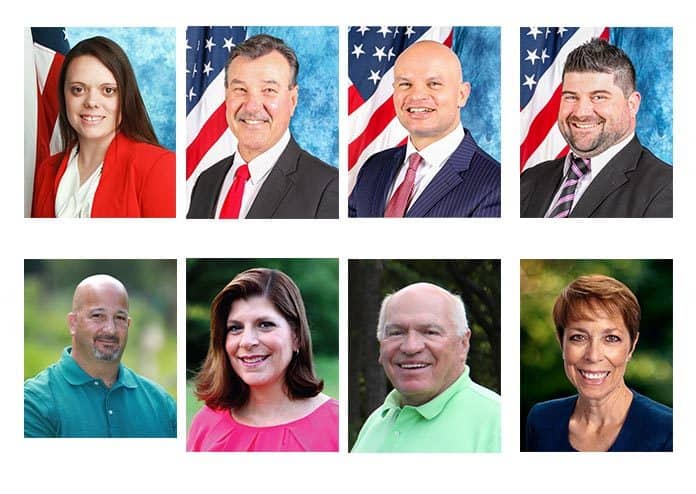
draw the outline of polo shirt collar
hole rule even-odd
[[[70,384],[78,386],[94,381],[95,378],[86,373],[72,357],[71,352],[72,348],[69,346],[63,350],[58,366],[61,372],[65,378]],[[112,389],[123,386],[129,388],[137,388],[137,383],[132,375],[123,365],[119,363],[119,368],[118,377],[111,388]]]
[[[452,397],[460,391],[470,386],[472,381],[469,376],[469,367],[466,365],[464,371],[457,380],[440,394],[422,405],[415,407],[407,405],[402,407],[401,404],[402,399],[400,393],[395,389],[390,392],[385,400],[384,407],[382,415],[385,416],[393,410],[404,408],[412,409],[421,415],[425,420],[430,420],[438,416],[443,410]]]

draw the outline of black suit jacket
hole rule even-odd
[[[672,167],[657,158],[634,137],[627,145],[615,155],[592,181],[570,213],[570,217],[612,217],[616,218],[635,217],[673,217],[673,198]],[[527,170],[521,175],[520,196],[521,217],[544,217],[563,179],[563,170],[564,158],[542,163]]]
[[[470,133],[466,130],[466,134],[457,148],[406,213],[406,217],[500,217],[500,165],[476,144]],[[349,217],[383,217],[386,206],[388,193],[405,159],[406,145],[385,150],[370,157],[361,168],[354,188],[349,198]]]
[[[338,173],[337,169],[325,163],[301,149],[292,137],[287,146],[270,172],[258,193],[245,218],[338,218]],[[201,219],[206,218],[214,218],[218,200],[224,179],[233,163],[233,155],[225,158],[201,173],[193,189],[187,218]]]

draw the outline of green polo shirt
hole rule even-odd
[[[498,394],[473,382],[469,376],[468,365],[461,376],[448,388],[430,401],[420,406],[401,406],[401,396],[395,388],[388,394],[383,405],[373,412],[363,426],[352,450],[354,452],[499,452],[501,442],[500,421],[500,398]]]
[[[118,378],[109,389],[102,380],[93,378],[84,371],[71,356],[71,348],[67,347],[63,352],[60,360],[24,383],[24,437],[176,437],[176,406],[174,401],[161,386],[135,373],[121,364],[119,368]]]

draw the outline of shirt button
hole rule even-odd
[[[94,381],[94,385],[97,385],[98,387],[99,383],[98,381]]]
[[[111,415],[113,415],[113,410],[108,410],[108,414]]]

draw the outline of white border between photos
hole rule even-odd
[[[208,0],[199,4],[127,0],[116,3],[57,3],[40,0],[20,5],[7,22],[9,57],[0,83],[8,110],[3,113],[2,134],[10,152],[1,212],[5,248],[0,264],[4,278],[0,298],[9,336],[0,374],[5,392],[0,423],[5,440],[4,486],[40,492],[125,491],[211,492],[216,490],[274,492],[346,492],[365,487],[367,491],[447,492],[486,489],[494,491],[544,492],[630,489],[635,492],[655,492],[685,484],[696,459],[696,427],[691,419],[696,411],[688,377],[696,374],[696,364],[689,354],[695,340],[687,319],[694,274],[694,239],[689,235],[696,207],[688,186],[696,177],[686,154],[694,132],[688,118],[696,113],[689,87],[694,79],[692,14],[687,14],[687,4],[669,0],[660,3],[622,0],[566,3],[534,0],[513,5],[498,0],[483,3],[355,0],[333,5],[325,2],[269,0],[260,4]],[[346,113],[346,25],[390,23],[395,24],[501,25],[503,219],[411,221],[351,220],[346,219],[345,132],[340,132],[341,217],[339,221],[253,221],[230,225],[184,220],[185,107],[177,105],[178,219],[166,220],[41,221],[23,219],[21,126],[23,78],[11,75],[23,66],[23,28],[34,25],[126,26],[131,25],[177,27],[177,94],[183,94],[184,41],[186,25],[221,24],[340,25],[340,115]],[[185,452],[185,274],[186,257],[340,257],[340,344],[341,454],[191,454]],[[599,22],[612,26],[670,26],[674,28],[674,104],[675,220],[601,220],[560,223],[518,219],[518,27],[531,23],[557,25],[594,25]],[[502,259],[502,358],[503,450],[502,454],[396,455],[347,454],[347,260],[351,258],[383,258]],[[674,258],[674,354],[675,454],[525,454],[519,452],[519,260],[538,258]],[[24,260],[34,258],[178,258],[178,351],[179,437],[175,440],[24,440],[22,423],[23,313]]]

